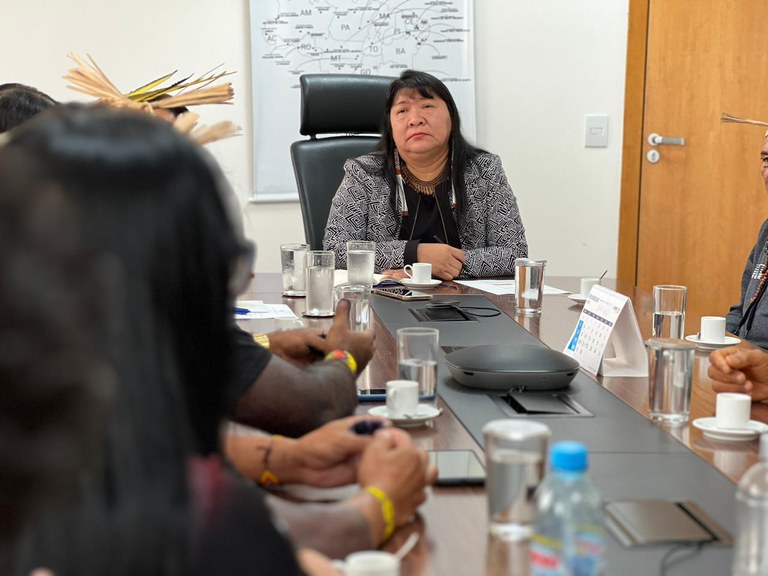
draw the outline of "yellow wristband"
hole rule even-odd
[[[350,352],[338,349],[335,349],[328,353],[323,359],[327,361],[339,360],[343,361],[347,366],[353,375],[353,376],[357,376],[357,363],[354,357]]]
[[[270,345],[269,338],[267,334],[253,334],[252,336],[254,341],[269,351]]]
[[[380,506],[385,526],[384,537],[384,541],[387,541],[392,535],[395,529],[395,515],[394,506],[391,500],[384,491],[374,486],[366,486],[364,489],[365,492],[373,496],[378,502]]]

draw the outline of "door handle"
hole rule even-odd
[[[685,146],[685,138],[665,137],[660,135],[656,133],[651,133],[648,138],[648,143],[653,146],[664,145]]]

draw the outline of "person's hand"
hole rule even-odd
[[[376,432],[373,439],[364,451],[360,463],[357,482],[362,486],[373,486],[383,491],[393,503],[395,514],[395,525],[400,526],[410,521],[415,514],[416,510],[426,499],[426,487],[434,483],[437,477],[437,469],[429,464],[426,452],[416,447],[408,434],[398,429],[388,428]]]
[[[349,328],[349,301],[343,299],[338,302],[333,323],[324,341],[323,351],[326,353],[336,349],[344,350],[351,353],[357,363],[358,375],[365,367],[373,356],[375,334],[372,329],[362,332],[352,332]]]
[[[417,253],[418,262],[430,263],[432,266],[432,275],[443,280],[452,280],[460,274],[465,258],[464,252],[461,250],[446,244],[428,243],[421,243],[418,244]]]
[[[400,280],[409,278],[403,269],[387,269],[382,272],[382,275],[393,279]]]
[[[318,352],[323,353],[326,346],[325,340],[321,337],[322,331],[318,328],[307,328],[282,332],[273,332],[268,334],[270,352],[290,362],[301,365],[307,365],[318,359]]]
[[[297,551],[297,558],[302,571],[309,576],[343,576],[343,574],[334,564],[329,558],[317,551],[307,548],[303,548]]]
[[[711,352],[709,362],[708,375],[713,381],[713,388],[717,393],[724,392],[736,392],[748,394],[752,397],[753,401],[760,401],[768,399],[768,352],[758,348],[728,347]]]
[[[301,482],[316,487],[332,487],[356,482],[359,456],[372,440],[372,436],[355,434],[350,428],[356,423],[365,420],[377,420],[385,424],[390,424],[386,418],[364,415],[359,415],[333,421],[301,437],[296,443],[295,448],[301,471]]]

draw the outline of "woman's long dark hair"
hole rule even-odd
[[[450,157],[453,163],[451,175],[452,184],[456,195],[457,207],[460,213],[464,210],[466,192],[464,178],[469,161],[484,151],[471,145],[462,135],[460,116],[454,100],[450,92],[443,82],[428,73],[414,70],[406,70],[391,83],[387,95],[381,136],[377,148],[384,155],[383,173],[391,191],[391,203],[394,209],[396,202],[394,154],[395,148],[390,117],[390,112],[398,92],[404,89],[417,91],[423,98],[441,98],[446,104],[451,118]]]
[[[106,409],[113,390],[113,377],[104,358],[107,331],[108,293],[114,288],[113,279],[81,241],[73,212],[59,188],[39,176],[42,167],[17,152],[5,151],[0,157],[0,431],[0,543],[7,549],[23,529],[76,490],[78,477],[99,453]],[[0,573],[9,574],[11,566],[0,562]]]
[[[61,187],[77,208],[84,237],[96,249],[111,254],[122,272],[123,292],[113,311],[122,322],[113,330],[111,360],[118,378],[115,405],[104,443],[101,468],[83,477],[79,499],[32,532],[19,567],[21,574],[36,566],[49,566],[57,576],[186,574],[190,517],[186,467],[194,446],[215,444],[218,421],[224,407],[220,384],[227,381],[231,344],[228,320],[231,304],[228,283],[240,246],[224,208],[219,175],[201,150],[162,121],[135,112],[65,106],[41,114],[16,131],[6,148],[24,151],[44,165],[47,175]]]

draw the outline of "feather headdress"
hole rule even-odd
[[[743,118],[731,115],[726,113],[721,113],[721,121],[725,123],[739,123],[755,125],[766,127],[768,127],[768,122]],[[764,138],[768,138],[768,131],[766,131]]]
[[[70,54],[69,58],[73,60],[77,66],[69,70],[64,78],[70,82],[69,89],[97,98],[100,103],[108,106],[134,108],[156,115],[156,109],[170,109],[207,104],[230,104],[234,94],[230,82],[214,84],[218,80],[233,73],[210,71],[195,79],[190,76],[166,86],[162,86],[175,75],[175,71],[160,77],[128,93],[121,92],[109,79],[89,54],[87,63],[75,54]],[[200,144],[205,144],[237,134],[242,129],[231,122],[225,121],[210,126],[198,125],[199,115],[186,111],[175,119],[174,126]]]

